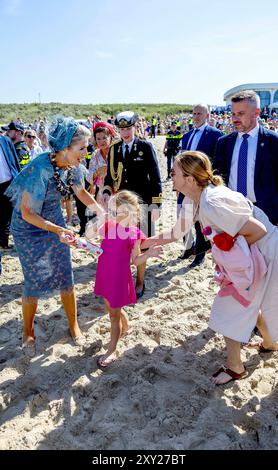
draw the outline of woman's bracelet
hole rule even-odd
[[[45,221],[45,230],[49,231],[49,226],[50,226],[53,224],[49,221]]]

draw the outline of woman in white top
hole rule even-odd
[[[43,149],[38,145],[38,139],[35,130],[31,129],[27,129],[24,133],[24,138],[28,147],[30,151],[30,160],[32,160],[42,153],[43,153]]]
[[[104,179],[106,175],[107,171],[107,162],[109,150],[112,139],[115,134],[115,131],[112,125],[104,121],[99,121],[93,125],[93,133],[97,149],[93,153],[90,162],[88,172],[86,176],[86,180],[90,183],[90,187],[89,192],[95,195],[97,201],[101,203],[102,196],[102,192],[104,184]]]
[[[206,155],[201,152],[193,151],[185,151],[176,158],[173,169],[173,177],[174,188],[186,196],[183,203],[183,208],[176,224],[170,232],[165,232],[144,242],[141,248],[146,248],[154,243],[162,245],[178,240],[184,233],[188,232],[196,220],[200,221],[202,228],[209,227],[217,233],[225,232],[233,237],[237,234],[243,235],[249,245],[256,243],[264,258],[267,266],[267,273],[258,286],[255,297],[247,308],[242,305],[231,296],[223,297],[216,295],[212,308],[209,323],[210,328],[224,336],[227,349],[227,357],[226,366],[222,366],[212,377],[212,381],[217,385],[241,378],[245,375],[245,369],[240,357],[241,343],[247,343],[256,324],[263,337],[262,343],[255,345],[260,352],[264,352],[278,349],[278,315],[277,311],[278,299],[278,289],[277,285],[278,271],[278,229],[272,224],[262,210],[256,207],[241,194],[224,186],[222,178],[213,174],[210,161]]]

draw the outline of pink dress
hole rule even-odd
[[[111,308],[120,308],[126,305],[133,304],[137,302],[136,294],[130,266],[131,258],[131,253],[137,239],[145,240],[146,236],[136,227],[124,227],[110,220],[104,225],[100,231],[100,235],[104,237],[101,246],[103,252],[98,261],[95,286],[94,291],[96,295],[104,297],[110,304]]]

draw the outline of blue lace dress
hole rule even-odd
[[[70,247],[59,241],[58,235],[39,228],[23,220],[20,209],[23,192],[28,192],[28,206],[36,213],[45,219],[65,228],[61,205],[61,194],[57,189],[53,174],[53,170],[48,153],[44,153],[35,158],[13,181],[6,193],[11,199],[15,207],[13,213],[11,225],[11,232],[13,236],[16,250],[19,256],[24,276],[23,296],[37,298],[57,290],[66,290],[72,287],[74,282],[71,261]],[[73,184],[82,185],[82,174],[79,168],[75,168],[73,172]],[[66,179],[67,171],[60,170],[61,179]]]

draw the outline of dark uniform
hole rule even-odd
[[[77,213],[80,222],[80,226],[79,235],[82,236],[84,235],[87,222],[88,222],[88,217],[86,213],[87,208],[79,198],[73,193],[73,196],[75,200]],[[84,158],[84,165],[83,165],[87,170],[89,167],[90,161],[92,157],[92,154],[94,150],[94,146],[90,144],[89,144],[87,148],[87,153]],[[83,173],[84,177],[84,186],[87,191],[90,187],[90,183],[85,179],[85,172],[86,174],[85,170]]]
[[[95,150],[93,145],[91,144],[89,144],[87,148],[87,155],[84,156],[87,170],[89,168],[90,160],[91,160],[93,151]]]
[[[18,157],[21,169],[22,169],[29,163],[30,159],[30,151],[25,141],[21,141],[14,144]]]
[[[168,177],[170,177],[171,170],[174,157],[177,155],[180,149],[180,144],[183,136],[179,130],[169,130],[166,135],[167,151],[166,155],[167,157],[167,169]]]
[[[126,159],[123,155],[123,141],[118,141],[111,145],[109,152],[107,174],[104,181],[104,185],[103,194],[110,195],[124,189],[132,191],[139,195],[145,204],[150,205],[156,205],[160,207],[162,200],[162,188],[159,168],[158,163],[154,149],[150,143],[139,139],[135,136],[131,151]],[[148,222],[148,237],[151,233],[151,224]],[[148,220],[150,223],[150,211],[148,211]]]
[[[154,117],[153,116],[151,123],[151,133],[150,137],[152,138],[153,136],[155,139],[156,133],[157,119]]]

